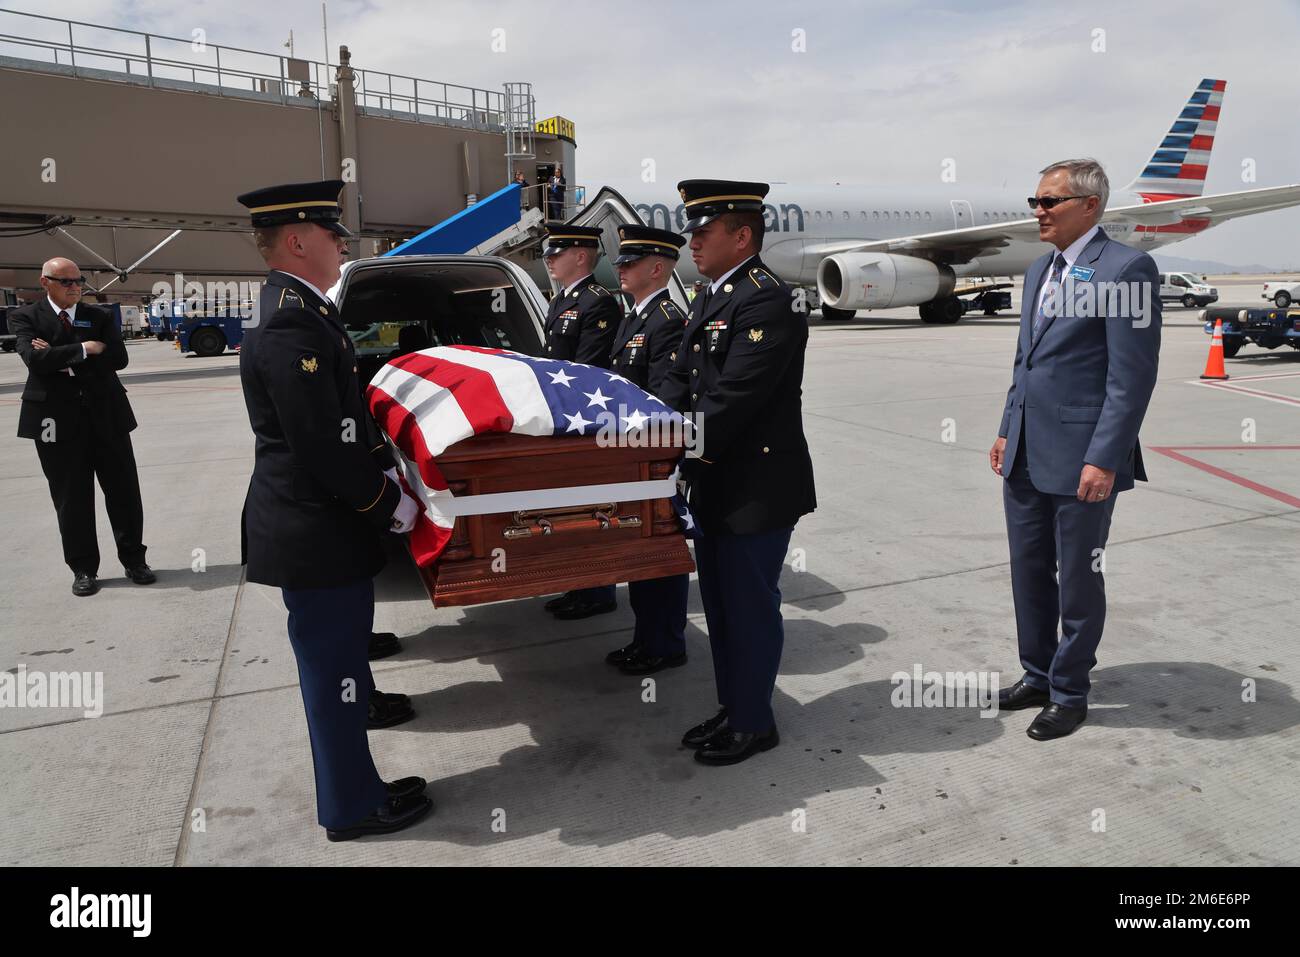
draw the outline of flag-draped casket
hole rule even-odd
[[[693,570],[683,531],[692,522],[676,492],[676,466],[682,454],[680,420],[659,401],[613,373],[590,366],[473,347],[438,347],[402,356],[385,365],[366,388],[370,411],[397,453],[402,485],[422,506],[408,545],[435,606],[464,605],[553,593],[583,587],[659,577]]]

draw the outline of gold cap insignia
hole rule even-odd
[[[597,324],[598,328],[602,330],[606,328],[608,324],[606,320],[600,320]]]
[[[754,328],[749,331],[748,336],[751,342],[756,343],[760,342],[763,337],[763,330],[760,328]]]
[[[309,373],[315,373],[318,368],[318,361],[316,357],[309,357],[303,356],[300,361],[302,371]]]
[[[300,220],[306,219],[306,213],[303,211],[298,211],[297,215]]]

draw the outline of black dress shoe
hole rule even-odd
[[[576,598],[570,603],[562,606],[554,612],[556,618],[562,620],[578,620],[601,614],[609,613],[617,610],[617,601],[599,602],[582,598]]]
[[[148,565],[144,563],[125,569],[127,577],[134,583],[138,585],[146,585],[156,582],[156,575]]]
[[[370,697],[367,724],[367,730],[383,729],[401,724],[414,718],[415,713],[407,697],[403,695],[390,695],[375,691]]]
[[[395,633],[372,633],[369,638],[368,649],[368,659],[372,661],[388,657],[401,651],[402,647]]]
[[[1050,703],[1050,697],[1048,692],[1036,689],[1019,680],[1011,688],[999,690],[999,710],[1019,710],[1037,707],[1041,708]]]
[[[562,608],[572,604],[575,599],[575,593],[570,591],[547,601],[543,606],[545,611],[554,613]]]
[[[702,747],[714,736],[727,727],[728,715],[726,708],[722,708],[711,718],[689,729],[682,738],[682,744],[688,748],[697,749]]]
[[[616,667],[620,666],[625,662],[636,655],[640,646],[635,642],[632,643],[608,653],[605,658],[606,663]]]
[[[1070,734],[1085,721],[1087,714],[1087,707],[1075,708],[1053,703],[1045,707],[1031,723],[1026,732],[1028,736],[1036,740],[1049,740],[1066,736]]]
[[[427,787],[427,780],[417,776],[412,776],[385,783],[389,798],[403,798],[423,793]]]
[[[327,838],[332,842],[346,841],[369,835],[396,832],[414,824],[432,810],[433,804],[431,799],[421,794],[402,797],[390,797],[386,803],[365,819],[352,826],[338,829],[327,828]]]
[[[686,664],[688,655],[684,652],[674,656],[655,656],[646,654],[643,649],[639,649],[619,666],[620,672],[629,675],[649,675],[665,669],[679,667]]]
[[[86,573],[76,573],[72,588],[72,592],[75,596],[82,597],[91,596],[98,592],[99,585],[95,575]]]
[[[739,763],[758,753],[772,749],[779,744],[779,734],[774,724],[767,733],[761,734],[738,732],[728,727],[712,737],[695,753],[695,761],[711,765],[727,765]]]

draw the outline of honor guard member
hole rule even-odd
[[[612,370],[650,394],[658,396],[682,338],[686,316],[671,298],[668,285],[685,239],[674,232],[638,225],[626,225],[619,228],[619,254],[614,262],[622,291],[632,298],[633,307],[620,326],[612,344]],[[687,663],[685,633],[689,576],[684,574],[628,583],[628,592],[635,618],[633,642],[608,654],[605,660],[629,675],[645,675]]]
[[[432,808],[423,778],[412,777],[385,784],[377,772],[368,745],[367,728],[397,723],[413,715],[405,696],[375,694],[366,650],[373,626],[373,578],[385,562],[381,533],[410,530],[419,508],[401,489],[360,394],[354,350],[336,307],[321,291],[337,282],[346,247],[337,201],[342,181],[282,185],[247,193],[237,199],[250,210],[257,248],[271,269],[260,295],[259,312],[242,340],[240,370],[245,401],[256,438],[254,467],[243,515],[244,558],[249,581],[280,587],[288,613],[288,635],[297,661],[312,750],[319,821],[331,841],[394,831],[414,823]]]
[[[811,461],[801,419],[801,388],[808,331],[806,316],[795,308],[789,288],[765,267],[759,257],[764,230],[763,205],[767,184],[713,180],[689,180],[677,184],[685,207],[692,260],[711,284],[694,299],[675,362],[665,378],[663,400],[681,412],[690,414],[697,427],[696,449],[683,463],[690,507],[699,533],[695,545],[699,584],[710,639],[720,711],[685,734],[683,741],[704,764],[733,764],[779,744],[771,701],[784,643],[779,578],[795,523],[816,505]]]
[[[601,229],[554,222],[548,223],[543,255],[548,272],[558,287],[546,316],[544,357],[577,362],[608,369],[613,340],[623,317],[622,309],[615,297],[595,280],[594,271],[600,252]],[[547,602],[544,608],[564,620],[575,620],[615,611],[617,607],[613,585],[571,591]]]

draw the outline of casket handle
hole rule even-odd
[[[625,528],[640,528],[642,519],[636,515],[614,516],[618,503],[607,503],[594,506],[568,507],[543,510],[518,510],[513,515],[513,523],[503,528],[503,537],[509,540],[515,540],[564,532],[579,532]]]

